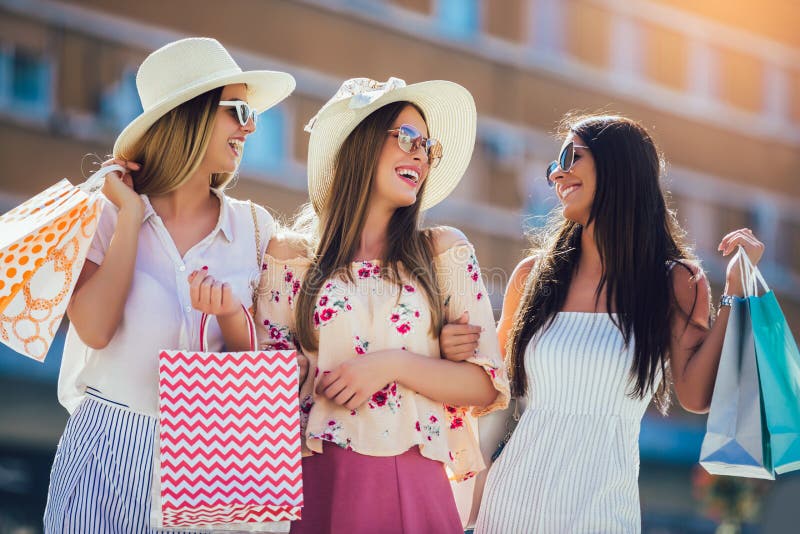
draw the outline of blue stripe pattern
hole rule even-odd
[[[180,531],[154,529],[149,526],[151,506],[150,495],[157,419],[122,408],[95,393],[85,398],[70,418],[58,446],[52,470],[47,503],[44,518],[44,530],[46,534],[98,533],[109,534],[149,534],[157,532],[169,532],[175,534]]]
[[[489,471],[475,530],[476,534],[596,532],[627,534],[641,532],[638,480],[639,466],[638,438],[641,419],[651,399],[652,391],[640,399],[630,397],[630,371],[633,360],[634,343],[625,348],[623,337],[611,317],[603,313],[560,312],[550,327],[532,338],[525,352],[525,367],[528,380],[528,406],[507,445]]]

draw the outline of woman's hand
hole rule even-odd
[[[141,166],[137,163],[116,158],[107,160],[100,165],[104,167],[115,164],[120,165],[129,171],[120,177],[120,172],[112,172],[106,175],[104,184],[101,191],[118,209],[127,211],[132,210],[139,215],[139,219],[144,211],[144,204],[142,200],[133,188],[133,179],[130,172],[140,170]]]
[[[738,246],[742,246],[753,265],[757,265],[763,255],[764,249],[764,244],[756,238],[752,231],[748,228],[742,228],[734,231],[726,235],[719,244],[718,250],[723,252],[723,256],[728,256],[733,252],[735,252]],[[737,259],[733,258],[729,263],[726,270],[726,281],[725,294],[732,295],[743,296],[745,290],[742,286],[741,273],[741,268]]]
[[[307,357],[299,350],[296,351],[297,357],[298,368],[299,374],[299,385],[303,386],[302,385],[305,381],[307,377],[309,368],[309,361]]]
[[[469,313],[465,311],[455,322],[443,326],[439,339],[440,351],[441,356],[448,360],[459,362],[474,356],[478,346],[478,342],[482,331],[482,327],[469,324]]]
[[[316,387],[316,393],[352,410],[356,409],[369,399],[373,394],[394,380],[391,374],[392,361],[394,361],[391,355],[398,351],[380,351],[353,358],[347,361],[330,371],[324,371]]]
[[[238,313],[242,308],[242,303],[234,294],[229,284],[217,280],[208,273],[208,268],[204,268],[190,273],[189,278],[191,303],[194,308],[208,315],[214,315],[220,317],[226,317]]]

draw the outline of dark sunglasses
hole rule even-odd
[[[546,179],[549,186],[553,187],[554,183],[549,177],[560,167],[563,172],[569,172],[574,164],[575,160],[575,148],[589,149],[588,147],[574,144],[571,140],[562,150],[557,160],[555,160],[548,165],[546,172]]]
[[[416,128],[410,125],[404,124],[397,128],[386,131],[398,138],[398,146],[405,152],[411,154],[415,153],[419,148],[424,146],[427,157],[431,168],[435,168],[439,163],[442,157],[443,153],[442,145],[437,139],[424,137]]]
[[[248,103],[240,100],[230,100],[228,101],[220,101],[218,106],[226,106],[235,107],[236,111],[236,115],[241,126],[246,126],[251,118],[255,127],[256,122],[256,113],[254,109],[250,107]]]

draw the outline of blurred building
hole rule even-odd
[[[295,95],[262,116],[256,133],[248,140],[239,180],[231,195],[251,198],[287,216],[307,198],[304,161],[308,142],[302,126],[348,77],[365,76],[383,81],[392,75],[413,82],[431,79],[455,80],[473,92],[479,112],[478,141],[469,171],[456,192],[428,215],[428,222],[459,226],[474,242],[497,309],[508,274],[525,253],[524,228],[540,223],[556,201],[543,178],[544,166],[556,156],[560,144],[551,133],[568,110],[612,110],[644,122],[670,161],[666,186],[719,296],[725,262],[715,250],[721,236],[731,229],[748,225],[768,246],[762,270],[779,297],[796,337],[800,338],[800,43],[800,4],[786,0],[705,0],[246,0],[214,2],[175,0],[110,1],[0,0],[0,211],[4,211],[66,175],[76,181],[90,172],[91,156],[108,154],[118,131],[140,111],[135,84],[136,67],[150,51],[170,41],[195,34],[219,38],[245,68],[285,69],[298,79]],[[52,454],[67,415],[54,398],[60,341],[43,366],[0,351],[0,501],[14,504],[0,510],[0,529],[38,516]],[[642,432],[642,499],[646,527],[704,532],[714,527],[700,519],[689,476],[702,440],[703,419],[683,414],[678,407],[668,420],[648,414]]]

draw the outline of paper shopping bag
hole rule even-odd
[[[763,295],[749,296],[748,300],[757,357],[760,383],[769,435],[772,464],[775,471],[780,474],[800,469],[800,353],[774,293],[770,291],[757,267],[751,266],[753,275],[766,291]]]
[[[244,523],[299,520],[303,503],[297,361],[295,351],[255,351],[255,330],[250,316],[246,313],[250,327],[252,351],[238,353],[205,351],[207,315],[201,319],[201,350],[197,352],[166,350],[159,355],[160,489],[153,524],[158,527],[195,527],[226,523]]]
[[[747,299],[734,298],[729,317],[707,422],[707,430],[702,443],[700,458],[700,463],[710,474],[739,476],[753,478],[774,479],[770,451],[770,444],[759,383],[755,344],[750,320],[749,303]]]
[[[68,180],[64,179],[0,217],[0,342],[26,356],[43,362],[59,326],[80,273],[96,228],[100,213],[99,194],[95,192],[102,186],[102,178],[110,172],[125,170],[117,164],[101,169],[80,186],[73,186]]]

